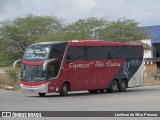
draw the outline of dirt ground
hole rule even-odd
[[[9,69],[12,69],[12,66],[7,66],[9,67],[0,67],[0,74],[5,74],[5,71]]]
[[[153,76],[156,76],[151,73],[145,73],[144,81],[143,86],[149,86],[160,85],[160,76],[159,79],[155,79],[155,77]]]

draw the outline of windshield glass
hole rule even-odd
[[[43,65],[34,66],[26,65],[22,65],[22,71],[21,76],[22,80],[29,81],[38,81],[45,80],[46,79],[46,75],[44,71],[43,73],[42,66]]]
[[[30,60],[43,60],[47,59],[49,55],[50,47],[46,46],[33,46],[35,47],[30,47],[26,49],[24,55],[23,59]]]

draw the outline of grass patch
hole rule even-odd
[[[19,74],[19,70],[14,70],[11,68],[7,68],[9,69],[5,70],[1,73],[0,74],[0,89],[4,90],[6,86],[11,86],[15,88],[12,90],[19,90],[19,82],[20,78]]]

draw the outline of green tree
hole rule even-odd
[[[40,38],[40,41],[61,40],[66,40],[83,39],[98,39],[99,37],[98,35],[99,31],[103,29],[106,25],[107,24],[107,20],[103,18],[90,17],[90,18],[85,19],[81,19],[77,21],[74,23],[67,25],[61,29],[56,31],[50,32]]]
[[[40,42],[53,41],[65,41],[69,40],[69,36],[68,36],[66,31],[62,29],[58,30],[57,30],[53,32],[54,31],[51,31],[47,33],[40,37],[39,37],[38,41]]]
[[[120,19],[117,21],[108,21],[108,20],[104,18],[99,18],[92,17],[85,19],[81,19],[72,24],[68,25],[61,29],[53,32],[52,31],[40,38],[41,40],[39,41],[61,40],[85,39],[99,39],[107,41],[116,41],[123,42],[136,41],[136,42],[141,40],[147,38],[147,37],[144,30],[140,29],[138,26],[138,22],[134,21],[136,20],[124,19]]]
[[[11,21],[6,21],[2,23],[1,24],[0,31],[1,41],[7,41],[11,46],[9,47],[13,47],[15,48],[19,51],[24,51],[27,46],[33,43],[37,42],[38,38],[42,36],[48,32],[50,31],[54,31],[61,28],[63,25],[61,20],[56,17],[44,16],[40,16],[28,15],[24,16],[26,17],[21,18],[17,18]]]
[[[100,39],[102,39],[108,41],[123,42],[127,42],[131,41],[134,42],[138,41],[138,42],[143,39],[147,38],[145,31],[139,28],[138,26],[138,22],[137,22],[134,20],[126,19],[122,18],[124,19],[119,19],[119,20],[115,22],[116,21],[109,22],[108,26],[107,26],[99,32]]]
[[[101,29],[107,25],[107,20],[105,18],[101,18],[92,17],[85,19],[81,19],[72,24],[71,24],[66,27],[65,28],[64,30],[66,31],[70,39],[97,39],[99,38],[98,33]]]
[[[15,49],[11,47],[9,46],[11,46],[10,43],[9,43],[5,41],[0,41],[0,66],[6,66],[12,64],[14,60],[15,61],[17,59],[22,57],[22,51],[15,51]]]

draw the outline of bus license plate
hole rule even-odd
[[[32,93],[35,91],[32,89],[30,89],[29,92]]]

